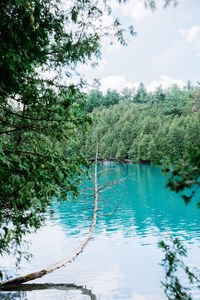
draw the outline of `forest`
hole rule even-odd
[[[80,192],[79,187],[86,173],[89,178],[90,162],[94,160],[97,142],[99,146],[98,157],[102,159],[139,163],[155,163],[159,161],[180,162],[165,172],[171,171],[167,185],[176,192],[189,187],[199,186],[200,154],[199,148],[200,134],[200,85],[193,86],[189,81],[182,90],[176,84],[167,89],[158,88],[153,92],[149,92],[141,82],[139,89],[125,89],[121,92],[109,90],[104,94],[99,90],[92,90],[87,93],[83,92],[90,85],[79,72],[79,66],[96,66],[102,55],[102,44],[107,37],[111,44],[115,42],[123,46],[127,45],[128,37],[135,37],[136,33],[132,24],[124,26],[109,6],[109,1],[78,0],[66,1],[65,6],[61,0],[7,0],[0,2],[0,148],[0,258],[9,256],[15,259],[14,268],[1,264],[0,269],[0,278],[5,281],[1,282],[2,297],[4,285],[11,285],[9,279],[17,274],[22,276],[12,279],[19,284],[46,275],[58,267],[57,263],[46,268],[43,264],[51,255],[53,262],[57,252],[57,246],[65,252],[66,248],[64,230],[65,222],[61,223],[61,218],[76,229],[79,211],[68,212],[68,203],[75,207]],[[47,245],[51,238],[45,233],[41,239],[49,254],[41,257],[42,270],[26,275],[20,274],[27,269],[19,266],[22,259],[30,259],[29,243],[26,239],[38,230],[46,230],[51,222],[51,227],[53,247]],[[103,187],[97,188],[97,155],[96,153],[94,194],[90,194],[93,189],[87,188],[89,196],[94,196],[93,218],[88,237],[70,261],[77,257],[91,238],[97,218],[97,196]],[[85,276],[95,277],[92,270],[102,271],[92,264],[90,255],[85,273],[81,272],[81,267],[75,274],[75,282],[80,274],[85,281],[82,285],[92,286]],[[123,239],[115,246],[107,231],[112,231],[112,223],[110,228],[103,228],[104,238],[99,242],[106,241],[114,245],[120,255],[119,246],[126,244]],[[143,175],[150,174],[148,167],[157,167],[146,165],[127,164],[126,168],[146,169]],[[145,9],[156,10],[158,1],[144,0]],[[72,273],[67,270],[61,278],[63,282],[73,282]],[[81,239],[85,234],[86,219],[82,218],[84,222],[77,235]],[[122,215],[121,221],[117,219],[117,228],[120,232],[121,223],[127,223],[127,216]],[[163,7],[175,6],[177,1],[163,0]],[[95,262],[103,262],[93,243]],[[177,286],[177,280],[168,271],[172,288]],[[178,262],[174,257],[170,267],[172,271],[176,271]],[[58,207],[63,204],[67,207],[63,219]],[[135,259],[137,245],[131,248],[134,254],[123,255]],[[115,274],[117,270],[107,269],[107,263],[103,263],[106,267],[105,274]],[[75,223],[70,223],[69,215],[77,217]],[[104,277],[102,293],[104,292],[108,276]],[[116,207],[124,213],[123,206],[113,202]],[[144,218],[147,206],[143,206],[141,217]],[[119,5],[125,5],[127,0],[118,0]],[[113,16],[110,26],[104,21]],[[185,269],[191,278],[196,279],[195,275]],[[113,194],[106,202],[102,202],[105,206],[113,198]],[[188,201],[192,199],[192,194],[183,199]],[[71,234],[70,230],[65,232],[68,239]],[[103,250],[103,258],[110,251]],[[141,197],[137,203],[146,203]],[[171,249],[163,243],[166,252]],[[106,217],[112,216],[110,212],[105,212]],[[100,238],[97,231],[95,243]],[[84,207],[81,212],[92,210]],[[131,225],[135,213],[130,216]],[[37,253],[41,245],[36,243]],[[62,231],[62,240],[57,239]],[[123,289],[129,292],[132,282],[129,287]],[[51,206],[56,203],[55,212]],[[96,283],[101,282],[96,275]],[[146,195],[149,195],[145,182]],[[116,259],[112,265],[116,267]],[[58,266],[63,266],[68,260]],[[152,217],[149,210],[148,217]],[[112,176],[110,182],[114,182]],[[59,224],[63,226],[53,226]]]
[[[91,90],[87,97],[87,109],[93,116],[96,120],[86,136],[81,136],[81,146],[85,154],[89,158],[93,158],[95,154],[96,137],[99,142],[99,157],[106,159],[110,159],[129,160],[134,163],[147,162],[154,162],[171,158],[171,160],[186,159],[191,148],[197,147],[200,139],[200,122],[199,99],[200,91],[198,86],[194,87],[189,83],[182,89],[175,85],[165,90],[159,87],[153,92],[148,92],[142,82],[137,90],[125,89],[120,93],[114,90],[107,90],[105,95],[98,90]]]

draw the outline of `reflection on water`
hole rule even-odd
[[[154,232],[152,233],[169,231],[174,233],[178,232],[186,238],[200,238],[199,224],[200,210],[197,209],[197,196],[187,207],[184,203],[181,197],[171,192],[164,188],[167,179],[162,174],[159,167],[147,165],[128,165],[111,164],[111,171],[105,173],[99,179],[99,185],[103,185],[106,183],[122,178],[127,178],[124,182],[114,186],[112,189],[99,196],[104,200],[108,199],[110,201],[101,203],[101,213],[106,215],[99,218],[96,233],[101,231],[112,232],[121,229],[126,237],[135,234],[141,237],[149,236],[149,231]],[[84,204],[84,199],[79,201],[76,205],[62,204],[56,207],[56,213],[52,220],[61,224],[63,229],[68,233],[69,230],[74,230],[74,234],[83,232],[83,228],[87,228],[89,223],[88,218],[91,213],[92,204],[87,202]],[[120,205],[116,212],[110,217],[106,216],[121,199],[123,199],[120,203]],[[100,164],[99,171],[101,171],[106,167]],[[109,168],[107,163],[106,168]]]
[[[52,296],[52,292],[49,293],[49,290],[54,290],[56,291],[55,295],[58,299],[58,295],[59,291],[65,291],[65,295],[67,295],[71,297],[70,293],[71,291],[75,292],[73,296],[75,295],[75,297],[82,295],[86,295],[87,299],[96,300],[96,296],[92,293],[92,291],[88,289],[83,286],[78,286],[74,284],[53,284],[46,283],[42,284],[26,284],[9,286],[9,287],[2,289],[6,292],[0,297],[2,297],[1,299],[11,300],[18,299],[26,299],[27,296],[30,300],[28,292],[32,292],[32,299],[35,299],[37,296],[37,291],[40,291],[40,298],[43,297],[48,297],[49,300]],[[61,297],[63,296],[61,293]]]
[[[161,300],[165,298],[160,287],[160,282],[163,278],[164,272],[159,264],[162,258],[161,250],[157,246],[158,240],[170,233],[181,237],[190,248],[188,262],[190,266],[200,267],[199,257],[200,235],[200,227],[199,222],[200,212],[197,208],[197,199],[186,206],[180,197],[164,188],[166,179],[162,176],[159,167],[145,165],[121,165],[108,163],[99,165],[99,186],[118,179],[127,178],[124,182],[113,187],[100,195],[100,208],[98,221],[95,230],[94,237],[84,251],[75,262],[43,278],[37,280],[37,283],[51,282],[58,283],[74,283],[78,286],[83,286],[99,299]],[[92,190],[85,191],[77,203],[62,203],[58,205],[54,202],[55,215],[48,220],[47,226],[31,237],[32,243],[31,250],[34,256],[30,263],[24,262],[18,273],[23,274],[36,270],[51,264],[72,252],[84,238],[90,224],[92,211],[92,197],[85,199],[86,193],[92,194]],[[74,294],[66,294],[66,291],[48,290],[48,296],[44,296],[47,291],[21,292],[20,297],[12,299],[34,300],[53,299],[88,299],[88,295],[84,295],[78,291]],[[120,205],[113,215],[106,215],[116,207],[121,199]],[[85,190],[85,184],[91,188],[93,183],[84,182],[82,189]],[[196,292],[194,299],[200,299],[200,294]],[[109,172],[103,173],[103,169],[109,169]],[[2,291],[1,295],[5,296]]]

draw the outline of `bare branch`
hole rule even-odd
[[[98,196],[97,175],[97,167],[98,147],[98,143],[97,145],[96,153],[95,166],[95,173],[94,184],[95,188],[94,201],[94,206],[92,222],[87,236],[83,243],[73,252],[71,256],[67,257],[44,269],[22,276],[3,282],[0,285],[0,289],[6,286],[12,285],[15,284],[21,284],[35,279],[40,278],[52,272],[57,269],[58,269],[62,267],[68,263],[74,261],[77,256],[82,252],[91,238],[96,224],[97,215],[98,203]]]

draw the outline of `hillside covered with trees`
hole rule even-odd
[[[97,120],[88,133],[86,137],[81,136],[81,141],[82,149],[88,158],[94,158],[95,152],[96,138],[99,142],[99,150],[101,158],[110,159],[128,159],[132,162],[154,162],[161,159],[171,158],[176,160],[182,158],[186,158],[191,147],[198,146],[200,139],[200,122],[199,99],[199,87],[192,87],[189,82],[187,86],[183,90],[174,85],[165,91],[159,88],[153,93],[148,92],[142,83],[137,91],[126,89],[120,94],[115,91],[108,90],[104,96],[99,90],[92,90],[87,97],[87,110],[96,116]]]

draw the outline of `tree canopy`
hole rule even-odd
[[[77,135],[80,131],[84,132],[91,120],[91,116],[83,109],[85,102],[85,97],[81,89],[84,83],[76,70],[78,65],[92,63],[95,57],[100,59],[101,53],[101,39],[107,36],[116,38],[120,43],[125,44],[124,35],[125,31],[117,18],[111,26],[104,26],[103,20],[104,14],[111,14],[110,10],[104,1],[78,0],[63,2],[59,0],[5,0],[0,3],[0,112],[0,223],[0,254],[16,251],[20,255],[20,250],[16,247],[21,244],[23,234],[40,227],[44,220],[44,214],[52,199],[65,200],[70,192],[75,197],[78,192],[77,185],[80,180],[80,176],[89,165],[80,151],[71,151],[77,142]],[[134,34],[132,26],[129,31]]]
[[[100,143],[99,152],[100,157],[107,159],[128,159],[133,162],[155,162],[161,160],[168,160],[173,158],[174,162],[180,159],[186,160],[192,146],[197,148],[200,140],[200,132],[199,121],[200,115],[196,97],[200,87],[190,87],[186,86],[183,90],[174,85],[167,90],[159,88],[152,93],[148,92],[142,83],[137,90],[125,90],[120,94],[115,91],[109,91],[104,95],[99,91],[91,91],[86,99],[88,103],[87,108],[91,111],[93,106],[93,114],[97,114],[99,121],[96,122],[88,133],[86,138],[82,138],[82,146],[88,158],[93,158],[95,154],[95,137],[97,135]],[[196,155],[193,159],[193,166],[198,161]],[[95,99],[95,102],[91,99]]]

